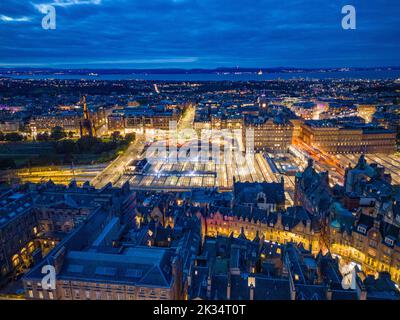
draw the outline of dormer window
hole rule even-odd
[[[366,234],[366,230],[365,226],[360,226],[362,225],[358,226],[357,231],[358,229],[358,232],[365,234]]]
[[[394,240],[388,237],[385,238],[385,243],[390,246],[393,246],[394,244]]]

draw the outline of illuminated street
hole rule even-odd
[[[77,0],[29,1],[2,0],[0,19],[0,301],[11,308],[2,312],[3,318],[17,314],[23,318],[45,316],[53,320],[64,309],[78,315],[71,307],[63,308],[58,301],[74,302],[103,301],[94,308],[123,311],[107,304],[113,301],[127,301],[129,315],[147,320],[206,318],[252,319],[274,317],[271,309],[320,318],[329,310],[336,310],[353,319],[360,316],[360,307],[354,306],[355,316],[333,305],[338,301],[400,301],[400,96],[399,31],[400,1],[281,1],[166,0],[146,1]],[[315,306],[301,308],[292,301],[323,302],[331,306],[315,317]],[[292,308],[273,308],[262,301],[288,301]],[[26,300],[30,307],[17,309],[10,300]],[[55,312],[44,306],[50,300]]]
[[[91,180],[91,184],[97,188],[100,188],[110,182],[114,184],[119,180],[124,171],[127,164],[134,159],[138,157],[141,153],[143,149],[145,141],[143,136],[137,135],[135,141],[130,145],[126,151],[110,164],[99,174]]]

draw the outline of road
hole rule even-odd
[[[137,134],[135,140],[128,148],[125,152],[116,159],[107,167],[90,182],[95,188],[100,188],[111,182],[113,185],[117,183],[123,175],[126,167],[133,159],[137,159],[141,154],[144,148],[146,142],[146,136]],[[195,107],[191,104],[187,109],[184,115],[180,120],[178,124],[178,130],[184,130],[182,129],[192,128],[195,112]]]
[[[185,114],[183,115],[178,124],[178,130],[189,129],[193,129],[193,125],[196,109],[194,105],[192,103],[186,110]]]
[[[334,181],[336,183],[343,184],[344,182],[345,168],[341,162],[333,155],[327,153],[322,150],[316,148],[308,145],[298,139],[294,139],[294,146],[304,151],[311,157],[312,157],[315,162],[316,167],[321,169],[323,171],[330,171],[330,176]]]
[[[104,186],[110,182],[114,185],[120,178],[123,175],[125,167],[129,164],[129,162],[138,157],[141,153],[144,147],[145,143],[145,139],[144,135],[139,135],[137,134],[134,142],[130,144],[130,145],[126,151],[116,159],[107,167],[90,182],[96,188],[100,188]]]

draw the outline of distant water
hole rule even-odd
[[[219,74],[212,73],[206,74],[119,74],[92,76],[88,75],[31,75],[9,76],[16,79],[30,79],[37,80],[50,79],[71,80],[75,79],[94,80],[144,80],[167,81],[262,81],[282,79],[282,80],[297,79],[368,79],[372,80],[383,79],[396,79],[400,78],[400,70],[387,70],[383,71],[359,71],[337,72],[320,72],[298,73],[265,73],[261,75],[248,73],[234,74],[227,74],[223,73]]]

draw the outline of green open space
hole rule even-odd
[[[134,139],[134,135],[128,135],[124,138],[116,134],[107,139],[102,139],[94,137],[83,137],[79,139],[71,139],[65,138],[55,141],[37,141],[5,142],[0,143],[0,169],[15,169],[42,166],[76,164],[74,165],[85,164],[91,164],[107,162],[113,160],[120,154],[126,150],[129,145]]]

